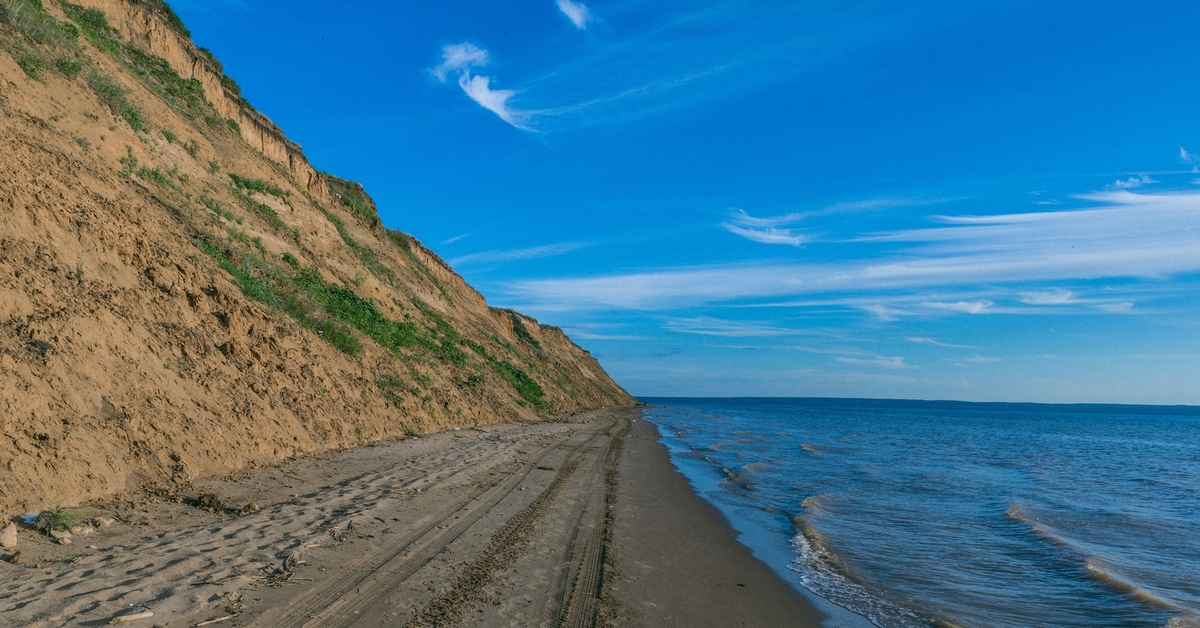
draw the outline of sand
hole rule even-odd
[[[199,484],[189,503],[158,501],[93,504],[88,515],[113,517],[118,522],[61,545],[27,528],[19,531],[18,548],[27,561],[19,566],[0,561],[0,624],[18,626],[97,626],[128,615],[128,626],[193,626],[220,619],[216,626],[816,626],[817,613],[742,546],[717,512],[695,495],[673,467],[637,408],[616,408],[583,413],[563,422],[487,426],[331,453]]]

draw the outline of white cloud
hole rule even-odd
[[[786,216],[767,218],[758,218],[750,215],[742,209],[734,209],[731,213],[730,220],[720,225],[730,232],[755,242],[767,244],[784,244],[794,246],[799,246],[808,239],[797,230],[782,228],[782,226],[796,221],[803,217],[798,214],[790,214]]]
[[[490,77],[478,75],[472,76],[465,73],[459,78],[459,85],[467,95],[479,105],[499,116],[504,121],[517,128],[524,130],[530,130],[525,123],[529,117],[527,113],[515,110],[509,107],[508,100],[516,93],[512,90],[493,90],[490,86]]]
[[[1132,177],[1122,180],[1118,180],[1108,186],[1111,189],[1133,189],[1141,187],[1148,184],[1158,183],[1159,182],[1146,175],[1142,175],[1141,177]]]
[[[490,63],[490,58],[488,52],[469,43],[442,46],[442,63],[431,70],[432,74],[444,83],[447,79],[447,75],[457,73],[467,73],[472,67],[484,67]]]
[[[543,308],[609,308],[652,309],[791,296],[846,293],[861,295],[947,286],[970,286],[1114,278],[1154,279],[1169,275],[1200,272],[1200,193],[1154,194],[1113,191],[1080,197],[1095,204],[1083,209],[988,216],[944,217],[945,226],[894,232],[866,237],[845,244],[844,261],[823,263],[765,262],[670,268],[587,277],[530,280],[509,284],[510,295]],[[891,242],[885,254],[865,244]],[[932,299],[928,302],[955,302],[951,299]],[[963,303],[982,303],[964,298]]]
[[[1023,292],[1018,295],[1018,300],[1023,303],[1030,305],[1065,305],[1078,302],[1073,292],[1065,290],[1057,289],[1057,290],[1034,292]]]
[[[879,357],[867,359],[839,357],[835,359],[841,363],[854,365],[871,366],[896,370],[912,368],[904,363],[904,357]]]
[[[569,0],[557,0],[557,5],[561,12],[568,17],[573,24],[578,28],[582,30],[586,30],[587,25],[592,19],[589,9],[582,3]]]
[[[440,81],[445,83],[449,75],[458,73],[458,84],[465,94],[482,107],[494,113],[507,123],[521,130],[531,130],[527,123],[531,117],[531,113],[514,109],[508,103],[509,99],[517,93],[513,90],[497,90],[491,88],[491,77],[471,74],[472,68],[486,67],[490,62],[490,56],[488,52],[472,44],[465,43],[443,46],[441,63],[429,71]]]
[[[454,267],[483,263],[507,262],[558,256],[589,246],[589,243],[569,242],[520,249],[487,251],[464,255],[448,260],[449,264]]]

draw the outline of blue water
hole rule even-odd
[[[644,417],[657,425],[676,463],[702,494],[729,516],[756,553],[814,593],[885,628],[896,626],[1016,627],[1053,626],[1200,627],[1200,408],[1129,406],[1075,406],[829,399],[644,399],[652,405]]]

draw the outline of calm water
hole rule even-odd
[[[649,399],[646,418],[657,425],[676,462],[705,497],[720,507],[745,534],[742,538],[769,562],[783,563],[806,588],[883,626],[1029,627],[1056,626],[1200,627],[1200,409],[1123,406],[1096,407],[818,399]],[[789,543],[791,552],[770,551]]]

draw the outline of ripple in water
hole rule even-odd
[[[866,617],[881,628],[946,627],[1122,626],[1156,628],[1200,628],[1200,464],[1200,408],[1102,407],[805,399],[801,400],[652,400],[646,418],[657,424],[676,461],[700,492],[744,530],[753,525],[760,533],[743,537],[750,546],[790,545],[792,558],[772,565],[818,595]]]

